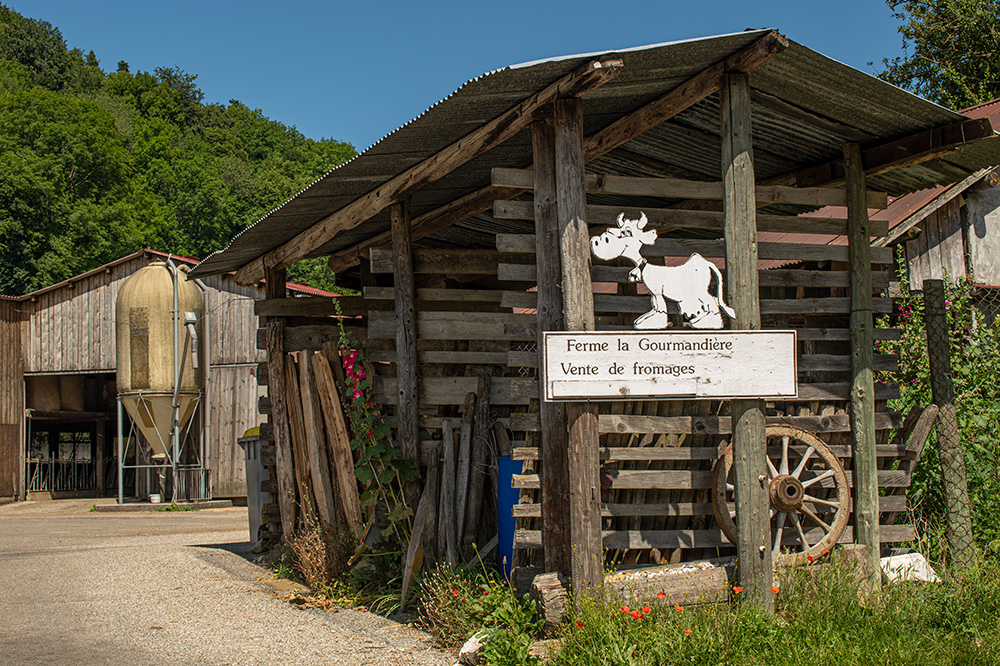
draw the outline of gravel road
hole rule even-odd
[[[245,507],[182,513],[90,513],[91,501],[24,502],[0,507],[0,663],[7,665],[36,664],[101,664],[296,665],[322,664],[326,666],[368,665],[453,664],[455,656],[435,649],[427,634],[369,613],[343,609],[338,612],[300,609],[280,600],[265,582],[270,573],[247,561],[247,517]]]

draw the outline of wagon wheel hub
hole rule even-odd
[[[804,501],[805,492],[803,485],[797,478],[787,474],[781,474],[772,479],[769,484],[769,493],[771,506],[777,511],[786,512],[797,511]]]

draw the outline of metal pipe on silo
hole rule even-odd
[[[120,395],[117,398],[117,417],[118,421],[117,425],[118,441],[118,504],[124,504],[124,499],[123,481],[124,479],[124,453],[123,430],[123,405]]]
[[[202,412],[203,420],[200,462],[205,470],[209,470],[210,466],[206,456],[206,446],[210,452],[211,440],[211,408],[210,398],[211,374],[211,359],[210,355],[211,337],[211,310],[209,300],[209,290],[201,279],[194,279],[195,284],[201,288],[203,297],[203,320],[204,340],[202,346],[204,355],[203,388],[204,394]],[[211,477],[206,478],[203,474],[203,495],[207,494],[208,498],[212,498],[211,487]]]
[[[167,263],[171,270],[171,275],[173,290],[173,303],[174,361],[174,380],[172,404],[171,419],[172,449],[171,462],[173,481],[171,502],[176,502],[179,482],[178,473],[179,441],[179,407],[180,373],[179,307],[178,282],[179,278],[177,266],[173,263],[172,254],[167,257]]]

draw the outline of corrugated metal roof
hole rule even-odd
[[[597,55],[618,54],[624,63],[619,75],[583,97],[585,136],[597,131],[755,41],[769,31],[763,30],[602,53],[561,57],[503,68],[474,79],[399,129],[387,135],[357,157],[329,173],[238,235],[224,252],[213,254],[195,270],[196,276],[236,270],[291,239],[324,218],[488,122]],[[872,146],[962,120],[962,116],[791,41],[788,48],[755,69],[751,75],[756,177],[761,181],[842,157],[842,145],[849,140]],[[714,94],[587,166],[592,173],[657,175],[650,164],[662,164],[662,176],[681,169],[692,177],[719,180],[721,159],[718,99]],[[526,131],[423,188],[413,196],[411,210],[416,217],[489,184],[491,166],[526,167],[532,162],[530,132]],[[1000,157],[1000,138],[993,138],[938,159],[870,178],[868,187],[899,195],[959,179]],[[485,214],[475,216],[459,229],[447,229],[417,242],[427,246],[490,247],[492,234],[508,225]],[[346,249],[389,228],[388,211],[383,211],[355,228],[340,233],[311,254],[318,257]],[[768,212],[798,213],[805,207],[771,207]],[[615,203],[614,197],[591,196],[592,204]]]

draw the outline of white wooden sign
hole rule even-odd
[[[646,331],[596,332],[548,332],[544,334],[543,362],[547,401],[574,400],[626,400],[664,398],[787,398],[797,396],[797,346],[795,330],[741,331],[688,331],[674,332]]]

